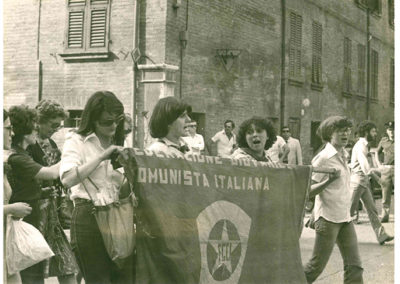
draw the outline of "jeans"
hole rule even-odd
[[[394,165],[393,167],[389,166],[385,166],[387,167],[382,168],[381,173],[382,202],[383,210],[387,209],[387,213],[389,211],[391,203],[391,193],[394,182]]]
[[[330,258],[335,242],[338,246],[343,259],[344,271],[344,283],[363,283],[363,271],[359,254],[356,232],[352,222],[334,223],[326,220],[321,216],[315,223],[316,236],[312,256],[308,263],[305,265],[304,269],[306,277],[308,283],[313,283],[322,272]]]
[[[119,283],[123,284],[128,283],[133,283],[133,276],[134,270],[133,261],[133,257],[126,263],[123,269],[119,269],[109,256],[104,245],[102,237],[93,214],[92,215],[93,206],[90,201],[85,201],[81,199],[77,199],[75,202],[75,207],[72,214],[71,231],[71,245],[75,254],[79,267],[86,284],[99,283],[103,284],[114,283]]]
[[[353,192],[352,195],[352,202],[350,211],[352,216],[354,216],[358,209],[359,200],[362,200],[368,215],[370,221],[378,241],[379,242],[381,235],[385,233],[385,231],[380,221],[378,216],[378,212],[376,208],[374,199],[373,199],[371,191],[369,188],[359,184],[351,183],[351,188]]]

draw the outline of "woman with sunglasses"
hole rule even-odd
[[[46,228],[46,239],[53,251],[58,257],[50,260],[48,276],[59,276],[63,283],[75,283],[75,275],[78,271],[78,269],[72,249],[64,232],[58,216],[58,208],[64,188],[61,183],[59,178],[53,180],[41,181],[40,185],[43,192],[47,191],[51,193],[50,198],[41,204],[42,216],[40,223],[40,227]],[[60,104],[50,100],[41,100],[36,108],[38,118],[36,142],[28,146],[27,151],[36,163],[46,167],[55,165],[59,163],[61,159],[61,153],[56,144],[50,137],[61,127],[61,122],[68,116]]]
[[[182,139],[182,137],[186,135],[185,126],[190,120],[189,114],[191,113],[192,108],[187,104],[173,97],[167,97],[159,100],[154,108],[149,124],[151,137],[158,139],[148,147],[148,150],[156,152],[163,152],[169,154],[174,154],[181,157],[189,149]]]
[[[48,226],[48,220],[53,218],[57,220],[56,210],[55,208],[49,213],[49,205],[52,199],[52,192],[47,190],[42,190],[41,184],[46,181],[51,181],[56,180],[59,176],[59,163],[49,166],[44,166],[39,163],[35,162],[26,150],[28,146],[36,142],[34,131],[36,124],[36,111],[26,106],[16,106],[11,108],[9,112],[12,128],[14,135],[12,138],[12,148],[13,152],[9,157],[8,162],[11,167],[11,172],[9,177],[9,181],[12,188],[12,194],[9,203],[26,202],[32,209],[31,214],[25,217],[24,221],[29,223],[36,227],[44,236],[55,254],[49,261],[43,261],[20,272],[22,283],[44,283],[44,279],[48,276],[57,276],[60,283],[75,283],[74,273],[76,272],[76,268],[72,252],[68,242],[61,228],[56,228]],[[57,236],[54,235],[54,230],[57,231]]]
[[[124,140],[124,107],[117,97],[109,91],[98,91],[89,98],[83,111],[81,123],[76,133],[72,134],[66,141],[63,148],[60,170],[61,181],[66,187],[71,188],[71,198],[75,204],[71,225],[71,243],[81,271],[86,283],[131,283],[132,263],[126,263],[124,269],[119,269],[109,256],[103,243],[103,239],[92,211],[93,203],[100,206],[111,204],[119,199],[119,190],[123,182],[123,174],[117,170],[114,170],[110,159],[112,155],[121,151]]]

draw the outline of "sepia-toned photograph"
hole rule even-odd
[[[395,0],[3,0],[3,283],[42,284],[183,284],[312,283],[325,284],[348,283],[395,284],[395,150]]]

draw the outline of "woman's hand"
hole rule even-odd
[[[122,146],[112,145],[106,149],[102,154],[100,157],[100,160],[103,161],[111,158],[111,155],[115,152],[122,152],[123,148]]]
[[[11,204],[5,206],[9,207],[8,213],[12,215],[19,218],[22,218],[31,213],[32,209],[29,205],[29,204],[21,202]]]

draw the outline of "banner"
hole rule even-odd
[[[121,161],[130,181],[136,173],[135,193],[139,200],[137,232],[137,262],[136,271],[137,283],[277,283],[306,283],[302,265],[299,243],[304,212],[304,206],[310,179],[311,168],[307,166],[288,168],[270,168],[266,163],[243,160],[224,159],[217,157],[188,155],[183,158],[176,158],[137,149],[125,149],[125,160]]]

